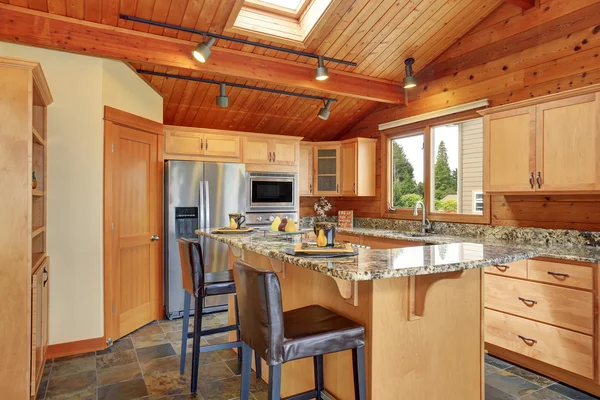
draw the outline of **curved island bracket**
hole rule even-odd
[[[340,279],[341,278],[331,277],[335,282],[341,297],[348,303],[354,306],[358,306],[358,281],[352,281]]]
[[[441,280],[448,279],[457,279],[461,277],[464,271],[455,271],[442,273],[423,275],[409,276],[409,298],[408,319],[409,321],[421,319],[424,314],[426,296],[429,289],[433,284]]]

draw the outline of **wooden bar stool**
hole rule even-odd
[[[323,362],[323,354],[352,350],[353,359],[355,399],[366,400],[366,387],[364,349],[364,327],[317,304],[285,312],[282,311],[282,304],[280,284],[277,276],[274,272],[258,268],[238,260],[234,264],[234,277],[237,286],[245,289],[238,293],[240,310],[240,328],[244,354],[254,349],[269,365],[269,400],[280,399],[281,365],[286,362],[309,357],[314,357],[315,389],[285,398],[289,400],[312,399],[321,399],[321,394],[324,389]],[[243,358],[242,365],[241,400],[248,400],[250,383],[251,363],[250,358]]]
[[[246,359],[251,360],[252,349],[248,350],[247,357],[243,357],[243,351],[240,336],[239,314],[235,284],[231,270],[213,273],[205,273],[201,245],[197,242],[181,238],[178,241],[182,272],[183,288],[185,289],[183,327],[182,332],[182,343],[180,361],[180,373],[184,374],[187,343],[187,338],[193,338],[191,393],[197,393],[199,361],[200,353],[233,348],[238,348],[238,360]],[[205,297],[226,294],[235,294],[235,306],[236,324],[205,330],[201,329],[202,319],[203,301]],[[201,337],[235,330],[237,334],[237,341],[205,346],[200,346]],[[192,296],[195,296],[195,310],[194,329],[192,333],[188,333],[188,327]],[[261,378],[261,365],[258,353],[256,353],[256,377]]]

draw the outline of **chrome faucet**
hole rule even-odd
[[[432,228],[431,223],[426,217],[426,208],[425,204],[421,201],[417,201],[414,206],[413,213],[414,216],[418,216],[418,211],[419,205],[421,206],[422,210],[422,216],[421,233],[426,233],[430,232]]]

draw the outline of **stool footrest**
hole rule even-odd
[[[313,390],[308,391],[288,397],[282,398],[282,400],[306,400],[313,399],[317,398],[317,391],[313,389]]]
[[[238,348],[242,347],[242,342],[240,341],[236,341],[238,342],[230,342],[219,344],[200,346],[200,353],[229,349],[234,348]]]
[[[236,325],[229,325],[223,327],[215,328],[201,331],[200,336],[206,336],[221,333],[238,330]],[[187,336],[189,338],[193,338],[194,334],[193,332],[189,332]]]

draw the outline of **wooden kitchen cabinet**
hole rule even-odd
[[[172,127],[169,129],[165,129],[165,153],[176,156],[191,157],[207,157],[207,159],[235,161],[241,159],[240,136],[221,133],[215,133],[210,130]]]
[[[598,120],[600,112],[600,94],[596,93],[541,104],[537,106],[537,132],[536,178],[539,173],[539,186],[536,182],[536,190],[543,191],[584,191],[600,189],[600,128]]]
[[[48,321],[49,287],[49,257],[46,257],[43,263],[32,276],[32,310],[31,327],[32,337],[31,360],[31,393],[35,393],[39,384],[43,372],[46,352],[48,344]]]
[[[485,190],[489,193],[537,193],[587,193],[600,190],[600,86],[593,86],[560,93],[489,109],[481,112],[484,116],[485,178]]]
[[[206,133],[204,136],[204,143],[203,154],[206,156],[223,157],[238,159],[240,158],[240,136],[215,134]]]
[[[294,166],[298,165],[298,151],[299,147],[298,140],[272,139],[265,137],[247,137],[244,141],[244,162],[254,164],[280,165],[287,166]]]
[[[270,147],[272,151],[273,164],[277,165],[281,165],[292,166],[298,165],[298,158],[299,144],[297,140],[290,140],[274,139],[270,141]]]
[[[2,357],[0,376],[1,397],[5,399],[24,400],[35,398],[44,366],[46,349],[48,341],[48,289],[47,274],[49,261],[46,255],[48,182],[47,175],[47,144],[49,139],[47,125],[47,108],[53,101],[40,62],[0,57],[0,144],[0,181],[4,190],[0,218],[7,234],[2,237],[2,250],[0,254],[0,274],[2,281],[2,294],[4,301],[0,315],[0,353]],[[32,183],[32,173],[36,176],[36,188]]]
[[[267,138],[259,137],[248,137],[244,139],[243,144],[244,152],[243,161],[246,163],[267,164],[271,163],[272,156],[271,155],[270,144],[271,140]]]
[[[535,149],[536,129],[535,119],[537,110],[532,106],[484,116],[484,163],[487,167],[485,171],[485,191],[490,192],[523,192],[534,191],[535,175],[534,177],[536,148]]]
[[[314,147],[311,145],[301,143],[299,147],[299,196],[309,196],[313,195],[314,184],[313,179],[313,171]]]
[[[498,270],[491,267],[485,268],[483,293],[485,301],[484,336],[486,350],[493,355],[594,394],[600,395],[596,366],[600,360],[594,349],[599,337],[597,329],[598,301],[599,296],[595,271],[599,265],[575,261],[539,257],[505,265],[511,267]]]
[[[314,194],[319,196],[334,195],[340,194],[340,179],[341,175],[340,170],[340,161],[341,145],[338,144],[323,145],[315,146],[314,151],[314,177],[315,181],[314,188]]]
[[[341,154],[341,196],[375,196],[376,186],[376,139],[362,138],[357,138],[346,141],[342,141]]]

